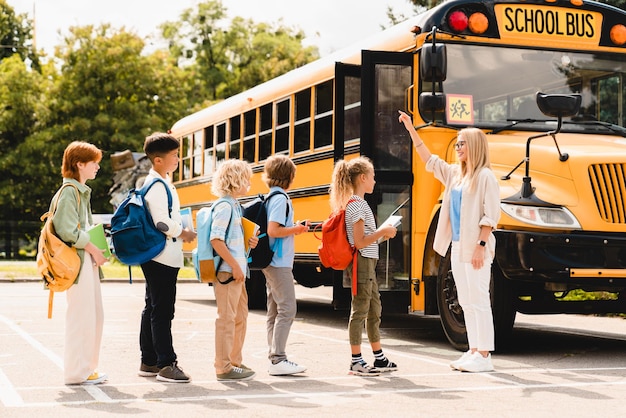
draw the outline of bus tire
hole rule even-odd
[[[468,344],[463,312],[458,300],[457,292],[451,267],[450,249],[445,256],[441,259],[437,280],[437,290],[438,306],[441,324],[448,341],[455,349],[464,351],[469,348]],[[490,292],[495,335],[495,350],[501,350],[510,345],[512,332],[516,314],[514,302],[514,288],[511,282],[503,276],[498,265],[494,262],[491,273]]]
[[[265,282],[265,278],[262,271],[255,270],[250,272],[250,278],[246,282],[246,288],[248,296],[248,308],[252,310],[266,310],[267,298]]]
[[[454,348],[461,351],[469,350],[463,312],[458,300],[457,292],[451,267],[451,251],[449,249],[445,257],[442,258],[439,267],[437,279],[437,300],[440,319],[442,327],[447,339]]]

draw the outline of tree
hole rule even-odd
[[[183,12],[178,22],[167,22],[161,26],[162,35],[169,43],[170,53],[188,73],[188,79],[193,87],[190,91],[194,94],[190,102],[205,106],[214,101],[223,99],[303,65],[318,58],[317,48],[301,46],[304,35],[302,31],[287,27],[282,24],[255,23],[251,20],[236,17],[229,23],[226,14],[226,9],[219,0],[211,0],[197,4],[197,9],[188,9]]]
[[[19,55],[22,61],[30,60],[34,69],[39,69],[39,57],[34,48],[32,36],[32,28],[31,23],[25,14],[16,15],[14,9],[7,4],[6,0],[0,0],[0,61],[15,54]]]

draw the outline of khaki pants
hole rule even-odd
[[[101,344],[103,327],[103,308],[99,275],[99,269],[93,265],[91,257],[86,251],[79,275],[78,281],[65,292],[67,301],[64,360],[64,378],[65,384],[77,384],[83,382],[97,369]]]
[[[247,327],[248,305],[248,297],[244,282],[233,281],[227,284],[222,284],[215,280],[213,284],[217,308],[217,317],[215,323],[215,364],[216,374],[222,374],[230,372],[233,366],[240,366],[242,362],[242,351]],[[218,280],[224,282],[230,277],[231,273],[219,272],[217,276]]]
[[[365,326],[370,344],[375,343],[380,341],[380,337],[379,328],[381,321],[382,308],[375,269],[377,263],[376,259],[365,258],[358,254],[357,265],[357,294],[352,296],[351,311],[348,328],[349,328],[349,339],[351,345],[360,345],[362,342],[362,335],[364,326]],[[351,266],[349,266],[349,272],[351,276]]]

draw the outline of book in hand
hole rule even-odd
[[[195,232],[192,220],[192,215],[191,208],[184,208],[180,210],[180,214],[182,219],[182,223],[183,229],[188,229]]]
[[[378,229],[379,230],[383,227],[389,225],[390,225],[396,228],[401,224],[402,216],[400,215],[391,215],[383,222],[381,224]],[[383,242],[387,239],[386,237],[382,237],[376,242],[379,243],[379,244]]]
[[[251,221],[244,217],[241,217],[244,235],[244,241],[246,254],[249,255],[250,250],[249,245],[249,239],[253,236],[257,235],[260,228],[259,225]]]
[[[90,241],[100,249],[103,250],[103,255],[107,258],[111,257],[110,247],[105,235],[103,224],[100,223],[93,226],[88,230],[90,237]]]

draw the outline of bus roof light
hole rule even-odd
[[[472,33],[480,35],[486,32],[488,28],[489,24],[488,20],[484,13],[480,12],[474,12],[469,18],[468,25],[469,23],[469,28]]]
[[[610,31],[610,38],[613,43],[618,46],[624,45],[626,42],[626,27],[622,24],[618,24],[614,26],[613,26]]]
[[[468,25],[468,19],[467,15],[463,12],[458,10],[451,13],[448,17],[448,24],[454,32],[461,32],[467,29]]]

